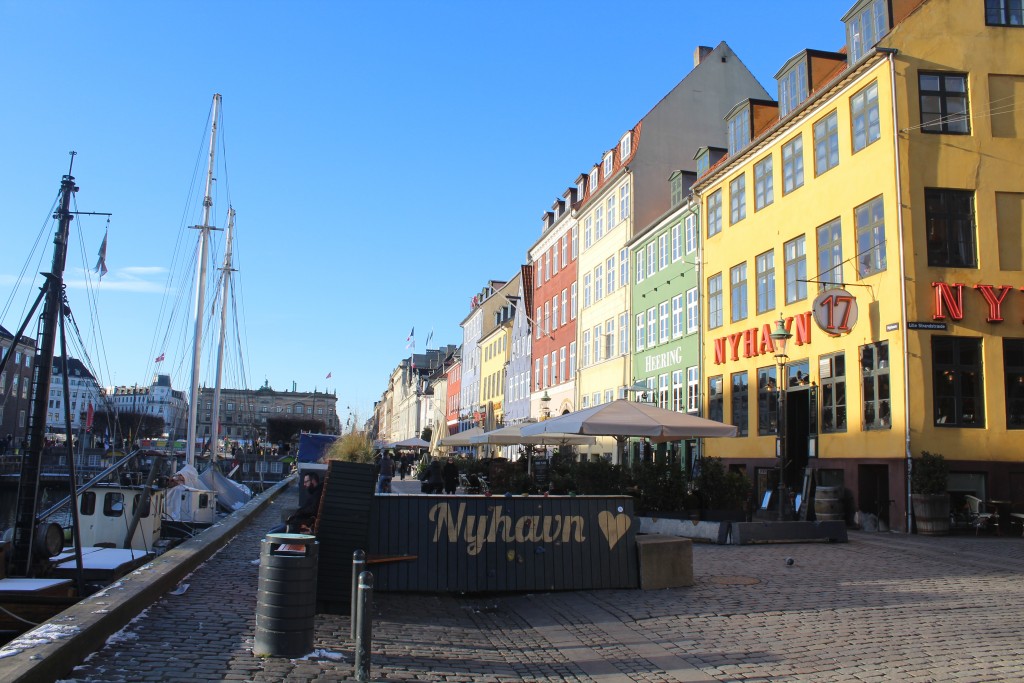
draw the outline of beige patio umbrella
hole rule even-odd
[[[480,427],[474,427],[470,429],[450,436],[444,437],[438,442],[439,446],[469,446],[476,445],[469,440],[475,436],[483,434],[484,430]]]
[[[629,437],[647,437],[660,440],[669,440],[704,437],[734,437],[738,433],[735,426],[687,414],[667,410],[648,404],[619,399],[615,401],[536,423],[522,425],[523,436],[532,436],[553,432],[557,433],[616,437],[622,439]]]
[[[556,445],[562,444],[571,445],[592,445],[597,442],[595,437],[575,434],[548,432],[533,436],[524,436],[522,430],[527,424],[517,424],[486,432],[470,437],[471,444],[476,445]]]

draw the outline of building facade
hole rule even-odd
[[[156,374],[150,386],[135,385],[110,387],[106,389],[106,403],[112,406],[119,412],[140,413],[160,417],[164,422],[164,430],[171,440],[186,438],[188,414],[188,400],[184,391],[173,389],[170,375]],[[94,403],[96,410],[100,409],[100,403]]]
[[[71,425],[74,434],[78,434],[92,426],[88,424],[90,406],[94,412],[105,409],[105,393],[83,363],[77,359],[69,358],[67,363],[68,367],[67,377],[69,386],[70,395],[65,399],[64,386],[64,364],[61,358],[54,358],[47,415],[47,431],[53,433],[65,433],[65,421],[64,410],[66,401],[70,407]]]
[[[35,341],[28,338],[22,338],[17,345],[13,344],[14,336],[0,325],[0,357],[6,358],[8,354],[12,354],[0,376],[0,449],[8,453],[22,452],[22,442],[28,439],[28,417],[31,411],[31,390],[33,359],[35,352]]]
[[[266,383],[262,387],[252,390],[222,388],[220,395],[220,426],[218,432],[221,438],[243,445],[265,442],[268,437],[267,420],[273,418],[317,420],[323,423],[323,432],[329,434],[341,434],[340,422],[337,412],[337,394],[328,392],[276,391]],[[205,443],[211,436],[214,388],[200,387],[197,413],[196,442]]]
[[[504,424],[519,424],[530,418],[531,412],[530,387],[532,352],[532,328],[530,315],[533,299],[533,265],[524,265],[521,270],[521,281],[515,304],[515,312],[510,333],[509,350],[509,359],[504,392],[505,409],[504,414]]]

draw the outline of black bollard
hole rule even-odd
[[[353,554],[351,590],[350,608],[351,638],[354,642],[357,637],[357,612],[358,592],[359,576],[364,571],[366,562],[366,553],[362,550],[355,550]]]
[[[364,571],[359,576],[359,589],[357,618],[358,628],[355,646],[355,666],[357,681],[363,682],[370,681],[370,673],[372,641],[372,603],[374,579],[372,572]]]

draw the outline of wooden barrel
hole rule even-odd
[[[829,486],[817,486],[815,490],[814,508],[816,519],[820,521],[845,521],[843,501],[843,487]]]

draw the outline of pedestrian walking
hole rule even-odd
[[[383,451],[379,463],[379,473],[376,493],[391,493],[391,482],[394,475],[395,465],[389,451]]]
[[[443,469],[444,492],[449,495],[455,495],[459,482],[459,469],[453,457],[449,457]]]
[[[444,481],[442,467],[438,458],[433,458],[421,475],[420,479],[423,483],[421,487],[421,492],[429,494],[441,493],[444,488]]]

